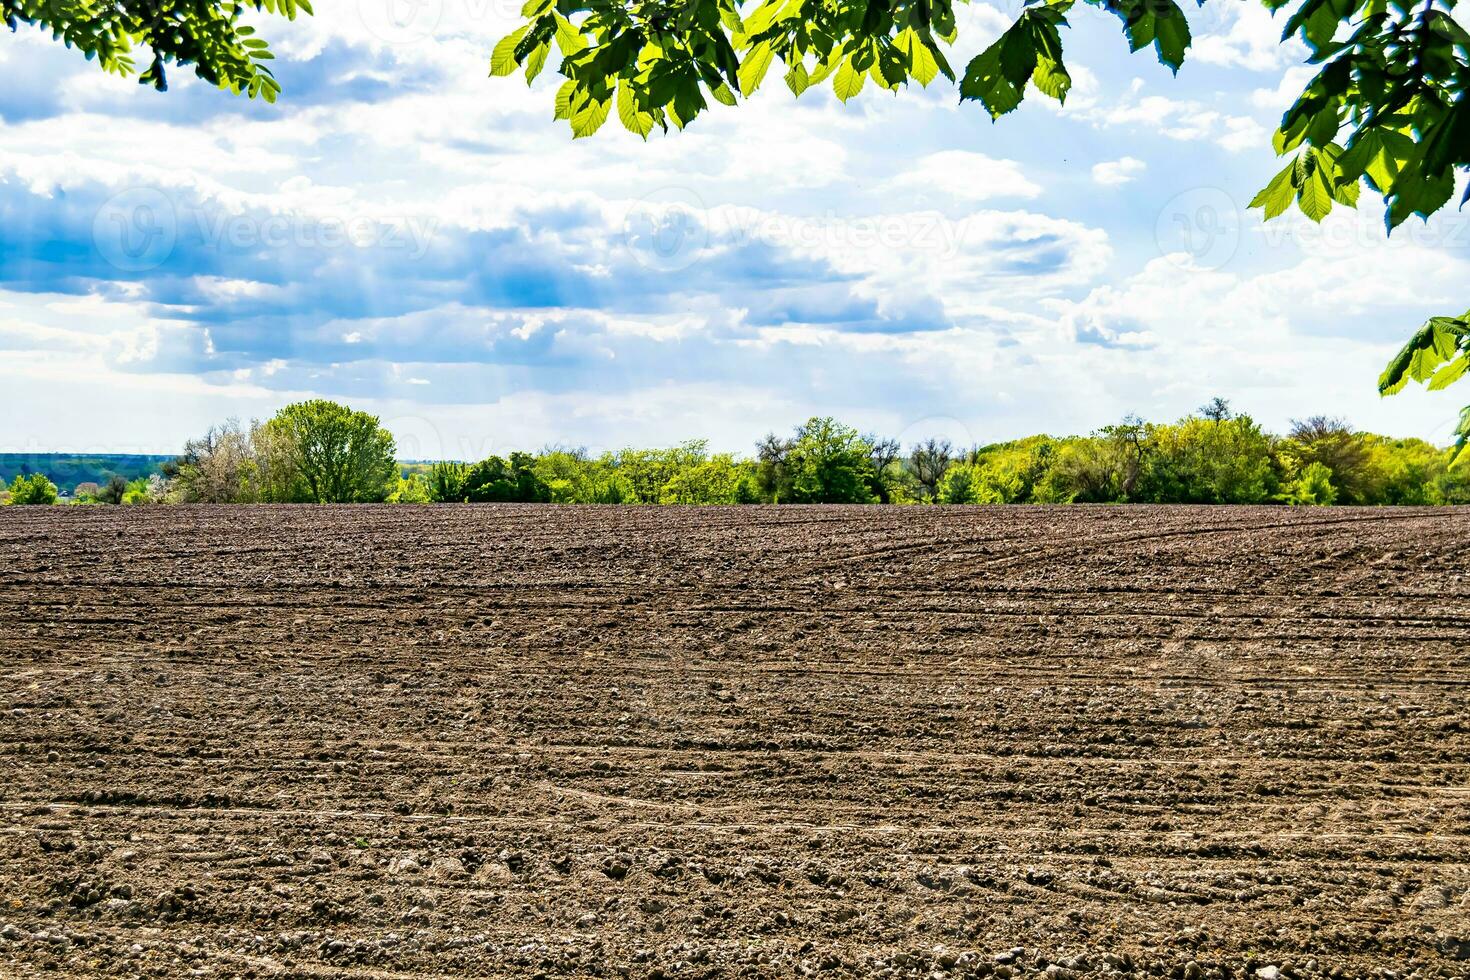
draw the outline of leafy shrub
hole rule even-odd
[[[58,499],[58,488],[43,474],[35,473],[28,476],[17,475],[10,486],[10,503],[16,505],[54,505]]]
[[[1320,462],[1315,461],[1306,465],[1295,479],[1288,483],[1279,499],[1288,504],[1314,506],[1329,506],[1333,504],[1338,493],[1332,483],[1332,471]]]

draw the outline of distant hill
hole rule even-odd
[[[38,472],[45,474],[61,491],[69,495],[78,484],[86,482],[104,484],[114,475],[119,475],[128,481],[156,473],[164,462],[175,457],[168,455],[106,454],[0,453],[0,479],[7,485],[18,475],[27,475]]]

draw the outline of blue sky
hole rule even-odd
[[[516,21],[510,0],[320,0],[315,18],[261,21],[286,93],[274,107],[229,96],[176,71],[167,95],[104,74],[33,29],[0,41],[0,383],[6,394],[0,451],[172,451],[216,420],[265,416],[298,397],[327,396],[379,413],[408,457],[468,457],[557,443],[603,448],[705,437],[718,449],[746,450],[760,434],[823,413],[908,442],[934,433],[968,445],[1037,432],[1084,432],[1130,413],[1171,420],[1219,393],[1278,430],[1293,417],[1337,413],[1368,429],[1445,441],[1465,391],[1378,398],[1373,383],[1387,356],[1426,315],[1464,311],[1470,226],[1458,212],[1384,236],[1377,200],[1313,226],[1297,215],[1266,225],[1244,206],[1275,169],[1268,133],[1307,75],[1298,46],[1277,44],[1279,26],[1257,4],[1214,0],[1197,13],[1195,50],[1176,79],[1147,52],[1129,57],[1114,18],[1079,9],[1067,38],[1075,88],[1064,108],[1031,94],[1021,111],[996,124],[944,84],[839,103],[827,89],[793,99],[776,76],[740,108],[717,107],[684,132],[643,142],[611,123],[595,138],[575,141],[550,112],[557,80],[488,79],[489,49]],[[977,2],[964,9],[957,65],[994,38],[1015,10]]]

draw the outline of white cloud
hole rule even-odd
[[[997,159],[978,153],[959,150],[947,150],[922,157],[889,184],[894,188],[913,192],[924,198],[949,198],[969,202],[985,201],[1000,198],[1034,198],[1042,194],[1042,188],[1027,177],[1018,163],[1012,160]]]
[[[1115,187],[1124,185],[1135,179],[1147,169],[1147,163],[1134,157],[1124,157],[1117,160],[1101,162],[1092,166],[1092,177],[1095,183],[1108,187]]]
[[[1213,6],[1228,19],[1221,29],[1208,32],[1194,38],[1189,55],[1189,60],[1225,67],[1237,67],[1252,71],[1276,71],[1288,64],[1302,62],[1307,55],[1306,47],[1296,40],[1282,43],[1281,36],[1285,15],[1274,17],[1264,5],[1252,3],[1221,3]]]

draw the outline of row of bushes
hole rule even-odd
[[[185,452],[148,481],[120,481],[78,496],[80,502],[135,503],[192,502],[535,502],[613,504],[926,503],[952,504],[1093,502],[1351,504],[1440,504],[1470,502],[1466,468],[1455,465],[1455,453],[1416,439],[1394,439],[1355,431],[1340,420],[1318,417],[1295,423],[1287,436],[1272,435],[1220,399],[1170,425],[1130,418],[1084,437],[1039,436],[962,450],[935,438],[903,450],[896,441],[867,435],[830,418],[812,418],[784,438],[771,433],[747,457],[711,452],[702,440],[664,449],[628,449],[596,455],[561,448],[476,461],[398,465],[392,438],[373,417],[324,400],[290,405],[266,423],[225,423],[186,445]],[[43,476],[18,477],[9,494],[11,503],[55,503],[56,491]]]

